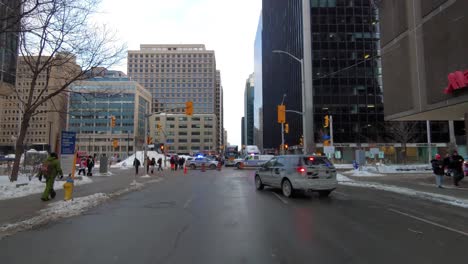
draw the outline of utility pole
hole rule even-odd
[[[428,163],[430,164],[432,154],[431,147],[432,149],[431,144],[431,136],[430,121],[428,120],[426,120],[427,134],[428,150]]]
[[[329,115],[330,127],[330,141],[332,147],[334,144],[333,129],[333,116],[331,115]]]

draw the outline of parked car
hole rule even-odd
[[[274,157],[274,155],[250,155],[248,156],[247,156],[243,159],[236,159],[236,161],[235,165],[238,169],[249,168],[253,168],[260,167],[268,161]]]
[[[257,170],[255,174],[255,185],[257,190],[261,190],[266,186],[277,188],[281,188],[283,195],[287,197],[293,196],[297,190],[310,191],[317,191],[321,197],[326,197],[337,187],[336,170],[334,166],[326,157],[311,155],[284,155],[274,157]]]
[[[214,169],[218,168],[217,167],[218,162],[209,158],[203,157],[198,157],[194,159],[188,161],[188,165],[190,168],[191,169],[201,168],[203,163],[204,165],[205,163],[205,168]]]

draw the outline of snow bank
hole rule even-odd
[[[458,198],[451,196],[433,193],[420,191],[403,187],[388,185],[384,184],[367,182],[355,181],[340,181],[339,184],[342,185],[357,187],[369,188],[386,191],[423,199],[455,206],[464,208],[468,208],[468,199],[464,199]]]
[[[401,165],[393,165],[377,164],[378,172],[391,174],[392,173],[406,173],[404,174],[413,173],[432,173],[432,171],[431,166],[430,166],[426,164],[421,164]],[[367,168],[366,165],[365,168]]]
[[[378,177],[385,176],[385,175],[368,171],[366,170],[352,170],[344,172],[346,175],[356,177]]]
[[[353,165],[351,164],[334,164],[335,168],[338,169],[353,169]]]
[[[30,182],[28,177],[21,174],[16,182],[11,183],[8,176],[0,176],[0,200],[4,200],[22,197],[43,192],[45,187],[45,182],[40,182],[37,178],[33,178]],[[82,177],[82,180],[76,179],[73,185],[77,186],[85,184],[92,183],[91,179],[87,177]],[[63,185],[66,181],[55,181],[54,190],[63,189]]]
[[[341,174],[337,174],[337,181],[340,182],[350,182],[355,181]]]
[[[10,235],[16,231],[28,229],[38,225],[41,225],[57,219],[78,215],[90,208],[95,206],[108,199],[109,199],[109,196],[103,193],[98,193],[88,196],[75,198],[70,201],[60,201],[48,204],[48,207],[40,211],[38,216],[17,223],[9,224],[0,227],[0,234]]]

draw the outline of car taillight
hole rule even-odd
[[[303,167],[299,167],[295,170],[297,170],[297,172],[301,173],[305,173],[306,171],[307,170]]]

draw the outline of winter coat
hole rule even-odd
[[[449,168],[450,169],[454,171],[460,172],[462,171],[462,167],[464,160],[460,155],[452,155],[451,157],[450,155],[449,161],[450,161],[448,166]]]
[[[53,157],[48,157],[43,163],[42,167],[43,165],[42,175],[43,175],[47,178],[52,177],[54,178],[59,175],[63,175],[63,172],[60,165],[60,161],[57,158]]]
[[[133,163],[133,166],[138,167],[141,165],[140,161],[137,159],[135,159]]]
[[[439,175],[444,175],[444,165],[442,160],[438,160],[434,159],[432,160],[431,161],[432,167],[434,174]]]

